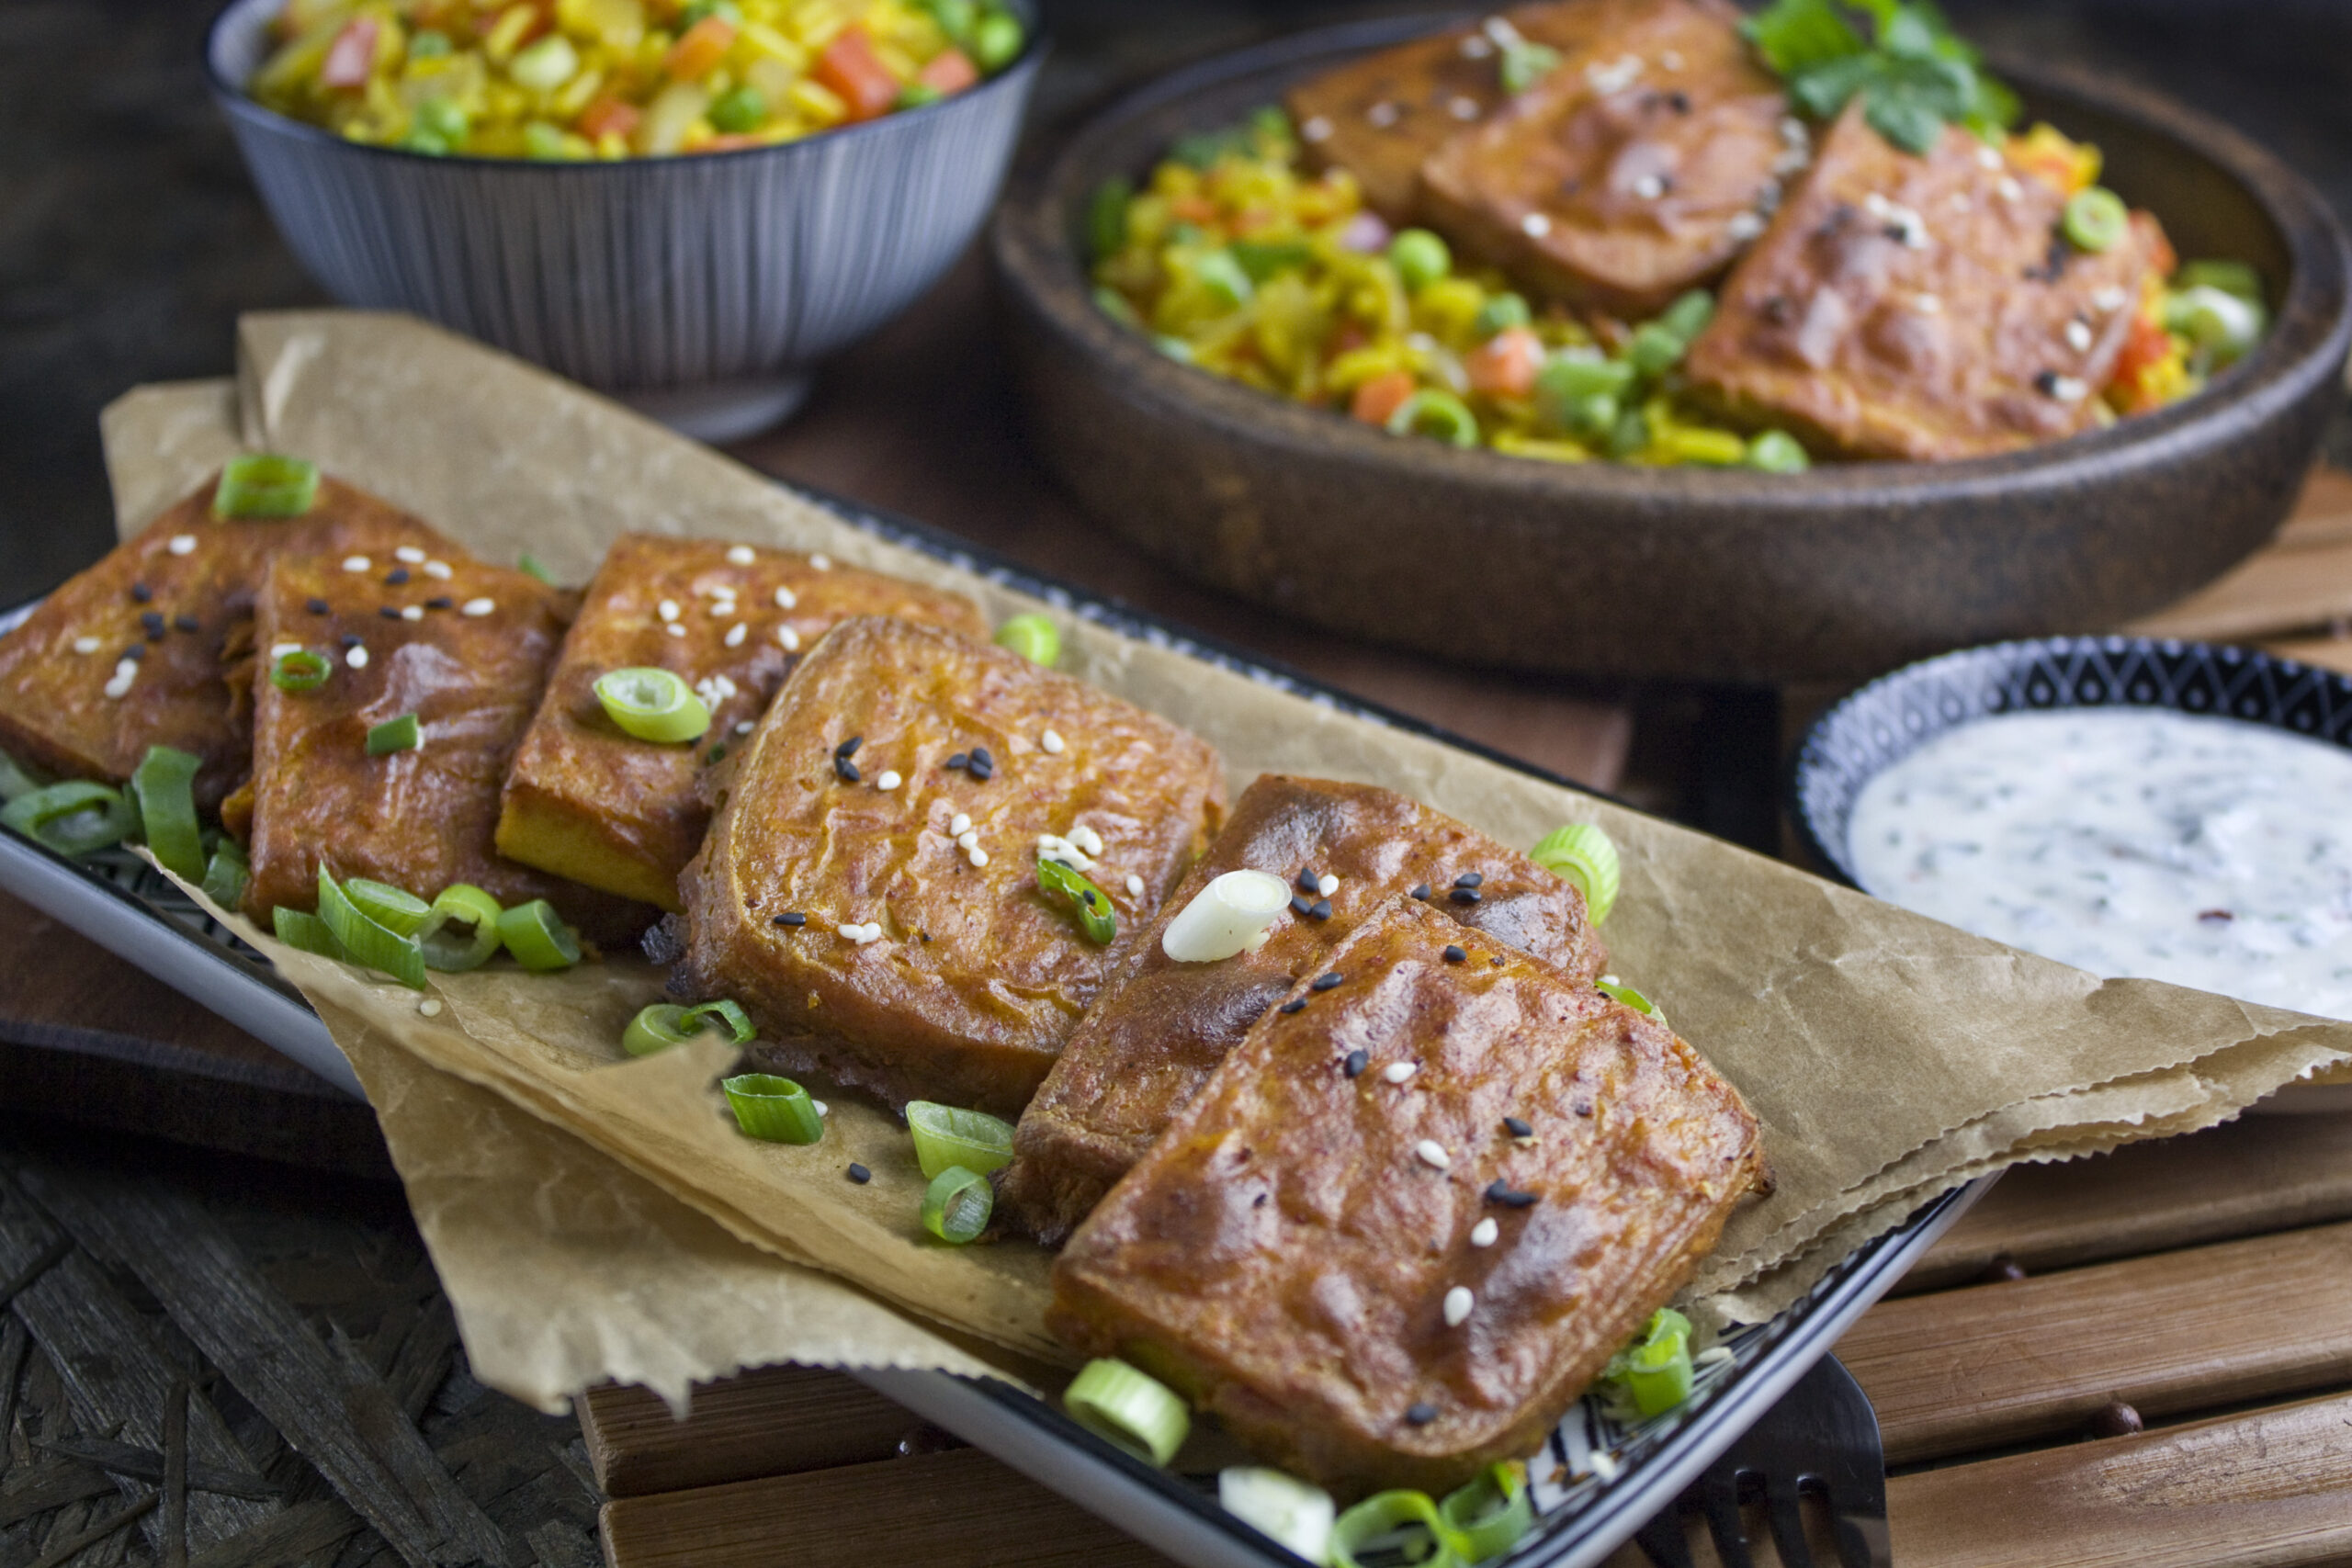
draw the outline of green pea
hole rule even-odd
[[[1411,228],[1400,231],[1392,239],[1386,256],[1409,293],[1447,276],[1451,269],[1451,253],[1442,238],[1426,229]]]
[[[1657,318],[1658,324],[1668,330],[1686,344],[1696,337],[1711,320],[1714,308],[1713,297],[1704,289],[1693,289],[1680,296]]]
[[[563,160],[571,155],[563,132],[558,127],[542,120],[531,120],[523,127],[523,134],[526,149],[531,158],[546,161]]]
[[[763,94],[756,86],[743,83],[718,98],[707,110],[707,116],[714,127],[722,132],[741,133],[753,130],[766,118],[768,107]]]
[[[1784,431],[1772,429],[1760,432],[1749,441],[1745,461],[1747,466],[1763,471],[1786,474],[1804,472],[1810,467],[1810,459],[1803,446]]]
[[[1651,438],[1647,419],[1639,409],[1623,411],[1609,433],[1608,445],[1611,457],[1622,459],[1634,455],[1648,446]]]
[[[994,638],[998,645],[1032,661],[1049,668],[1057,663],[1060,653],[1060,636],[1054,622],[1042,614],[1028,613],[1011,617],[998,628]]]
[[[1687,346],[1686,339],[1658,321],[1651,321],[1637,328],[1626,351],[1626,360],[1643,376],[1656,376],[1677,364],[1682,357]]]
[[[464,141],[469,131],[469,117],[461,107],[447,97],[435,96],[425,98],[417,104],[413,113],[413,132],[422,132],[444,144],[436,151],[445,152]]]
[[[403,151],[435,156],[446,156],[451,150],[447,141],[436,134],[421,128],[413,128],[396,145]]]
[[[1482,306],[1474,322],[1474,334],[1484,341],[1510,328],[1528,326],[1532,320],[1532,312],[1524,299],[1516,293],[1506,292],[1490,297]]]
[[[451,41],[446,34],[435,29],[424,29],[414,34],[409,41],[408,53],[412,59],[429,59],[445,57],[451,52]]]
[[[973,0],[930,0],[928,8],[944,33],[960,46],[969,43],[978,17],[978,8]]]
[[[993,73],[1008,65],[1020,55],[1025,44],[1025,33],[1020,22],[1009,14],[992,10],[981,17],[973,29],[972,39],[975,60],[983,71]]]
[[[730,0],[691,0],[679,14],[678,30],[682,33],[707,17],[714,15],[734,26],[741,26],[743,19],[740,7]]]
[[[1623,361],[1596,358],[1583,358],[1562,355],[1550,359],[1539,371],[1536,379],[1539,394],[1563,405],[1595,394],[1620,395],[1627,389],[1634,378],[1634,367]]]
[[[1621,407],[1618,396],[1608,392],[1591,392],[1572,400],[1565,405],[1563,422],[1572,430],[1581,434],[1596,438],[1609,434],[1617,423]]]
[[[895,108],[901,110],[916,108],[939,101],[943,96],[940,90],[931,85],[918,82],[910,84],[902,88],[895,102]]]

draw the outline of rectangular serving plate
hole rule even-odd
[[[1848,1255],[1808,1294],[1778,1316],[1725,1342],[1733,1355],[1702,1369],[1686,1404],[1650,1421],[1621,1426],[1589,1400],[1574,1406],[1531,1467],[1537,1528],[1502,1560],[1513,1568],[1587,1568],[1603,1560],[1674,1498],[1834,1345],[1838,1337],[1992,1184],[1989,1177],[1931,1201],[1894,1230]],[[136,855],[116,852],[71,862],[16,835],[0,832],[0,887],[225,1018],[352,1097],[365,1099],[357,1079],[321,1020],[268,964]],[[1153,1470],[1085,1430],[1056,1406],[1002,1382],[925,1371],[857,1371],[860,1381],[1192,1568],[1295,1568],[1302,1562],[1218,1506],[1215,1477]],[[1023,569],[939,529],[800,486],[782,486],[853,526],[1048,604],[1068,615],[1208,663],[1350,716],[1435,740],[1550,784],[1594,795],[1583,786],[1412,717],[1342,694],[1265,660]],[[29,603],[0,615],[0,634],[12,629],[34,608]],[[1604,1480],[1589,1461],[1603,1450],[1616,1461]]]

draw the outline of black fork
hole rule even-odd
[[[1703,1517],[1724,1568],[1754,1568],[1740,1506],[1743,1486],[1763,1494],[1771,1535],[1783,1568],[1816,1568],[1804,1531],[1800,1497],[1808,1493],[1826,1498],[1840,1568],[1892,1568],[1882,1442],[1875,1414],[1863,1392],[1835,1357],[1825,1356],[1695,1483],[1635,1535],[1637,1542],[1657,1568],[1694,1568],[1685,1532],[1685,1514],[1695,1510]]]

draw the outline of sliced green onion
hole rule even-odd
[[[353,963],[385,974],[401,985],[422,989],[425,974],[420,945],[414,937],[395,932],[359,910],[322,863],[318,869],[319,914]]]
[[[529,552],[523,552],[517,558],[517,569],[550,586],[556,585],[556,580],[550,570]]]
[[[1596,988],[1623,1004],[1645,1016],[1659,1017],[1656,1006],[1642,992],[1632,987],[1612,979],[1603,978],[1595,982]]]
[[[214,849],[207,863],[200,886],[201,892],[219,908],[233,910],[241,903],[245,886],[250,878],[250,863],[245,851],[233,840],[224,838]]]
[[[1607,434],[1607,446],[1611,457],[1622,459],[1639,452],[1650,444],[1651,431],[1647,417],[1641,410],[1629,408],[1623,411]]]
[[[1226,1510],[1310,1563],[1321,1564],[1326,1561],[1337,1509],[1329,1493],[1272,1468],[1231,1467],[1219,1472],[1218,1500]]]
[[[1227,251],[1221,249],[1204,254],[1194,264],[1193,279],[1210,295],[1227,309],[1238,309],[1248,304],[1254,295],[1254,285],[1238,261]]]
[[[1050,895],[1057,895],[1069,902],[1086,936],[1096,943],[1107,945],[1116,934],[1116,913],[1107,896],[1094,883],[1061,862],[1042,857],[1037,863],[1037,876],[1041,887]]]
[[[0,807],[0,822],[63,857],[75,858],[119,842],[138,827],[137,808],[121,792],[87,780],[73,780],[46,786],[19,795]]]
[[[1028,613],[1012,616],[998,627],[994,639],[997,645],[1049,669],[1058,662],[1061,649],[1059,630],[1050,618],[1041,614]]]
[[[2061,226],[2066,240],[2086,252],[2102,253],[2112,248],[2129,231],[2129,209],[2117,193],[2101,186],[2091,186],[2075,193],[2065,203]]]
[[[223,518],[290,518],[306,514],[314,503],[320,472],[315,464],[303,459],[271,454],[248,454],[230,459],[223,468],[212,505],[214,515]]]
[[[1561,54],[1551,47],[1521,39],[1506,46],[1500,52],[1499,72],[1501,84],[1506,94],[1516,95],[1524,92],[1559,65]]]
[[[656,1002],[639,1010],[626,1028],[620,1043],[626,1054],[636,1058],[657,1054],[704,1032],[699,1021],[688,1024],[685,1009],[678,1004]]]
[[[712,718],[705,704],[683,678],[670,671],[648,667],[629,667],[608,671],[596,681],[594,687],[605,713],[618,728],[634,739],[662,743],[694,741],[709,729]]]
[[[1121,175],[1103,179],[1090,197],[1086,219],[1091,260],[1104,260],[1124,248],[1127,231],[1127,207],[1134,195],[1134,183]]]
[[[1715,308],[1714,297],[1706,289],[1692,289],[1677,298],[1657,320],[1660,325],[1686,342],[1694,339],[1711,321]]]
[[[986,1177],[960,1166],[951,1165],[931,1180],[924,1196],[921,1212],[922,1226],[940,1240],[957,1246],[968,1244],[985,1230],[993,1211],[993,1191]]]
[[[308,693],[324,683],[333,671],[332,663],[322,654],[307,649],[293,649],[280,655],[271,663],[270,681],[278,690],[294,694]]]
[[[342,946],[323,919],[313,914],[278,906],[272,908],[272,926],[278,940],[299,951],[343,962],[350,962],[350,955]]]
[[[1411,394],[1392,414],[1385,426],[1391,434],[1400,435],[1420,434],[1445,441],[1459,448],[1474,448],[1478,443],[1478,425],[1466,405],[1451,392],[1434,389],[1423,389]]]
[[[1532,321],[1532,312],[1524,298],[1515,292],[1503,292],[1489,297],[1482,305],[1474,321],[1473,334],[1483,342],[1510,328],[1528,326]]]
[[[5,752],[0,752],[0,803],[11,802],[43,786],[41,782]]]
[[[1084,1427],[1126,1452],[1157,1467],[1165,1467],[1182,1447],[1190,1428],[1190,1410],[1176,1392],[1127,1363],[1112,1358],[1091,1360],[1071,1382],[1064,1394],[1065,1409]]]
[[[1593,357],[1578,357],[1563,354],[1550,358],[1537,374],[1538,394],[1563,406],[1596,394],[1622,395],[1634,380],[1634,368],[1624,361]]]
[[[1788,474],[1806,471],[1810,466],[1809,456],[1801,443],[1785,432],[1778,429],[1768,429],[1752,437],[1748,444],[1746,456],[1747,466],[1762,471]]]
[[[445,57],[451,52],[451,42],[447,34],[437,30],[429,28],[418,31],[411,37],[408,46],[409,58],[416,60]]]
[[[1603,1381],[1624,1392],[1642,1416],[1654,1416],[1678,1406],[1688,1398],[1692,1386],[1693,1366],[1688,1341],[1692,1327],[1686,1316],[1671,1308],[1660,1308],[1633,1342],[1612,1358],[1603,1374]]]
[[[141,818],[149,851],[164,868],[186,881],[200,881],[206,870],[206,859],[191,787],[201,763],[198,756],[165,746],[150,746],[132,775],[130,791]]]
[[[993,10],[982,17],[973,29],[973,49],[975,61],[984,72],[994,73],[1012,62],[1021,53],[1025,42],[1025,35],[1020,21],[1005,12]]]
[[[1442,238],[1425,228],[1408,228],[1395,234],[1385,254],[1408,292],[1417,292],[1428,284],[1448,276],[1452,266],[1451,251]]]
[[[756,1031],[743,1010],[731,999],[721,998],[684,1009],[683,1016],[684,1021],[692,1022],[697,1030],[707,1027],[703,1021],[715,1019],[726,1029],[732,1042],[739,1044],[748,1043],[755,1037]]]
[[[1530,1531],[1533,1524],[1533,1510],[1522,1466],[1508,1461],[1498,1462],[1439,1502],[1438,1514],[1453,1537],[1455,1549],[1466,1561],[1476,1563],[1502,1554]]]
[[[579,963],[582,953],[576,932],[563,921],[546,899],[541,898],[502,911],[498,919],[498,930],[503,943],[525,969],[537,972],[561,970]]]
[[[443,889],[434,901],[431,915],[417,934],[426,968],[442,973],[468,972],[486,963],[502,946],[499,921],[503,911],[497,901],[484,890],[472,885],[456,884]],[[470,928],[470,935],[457,935],[458,928]]]
[[[758,87],[746,83],[733,88],[709,106],[706,113],[715,128],[723,132],[742,133],[752,130],[766,118],[768,107],[765,96]],[[929,89],[933,98],[938,96],[936,89]]]
[[[516,52],[507,63],[508,75],[516,84],[537,94],[553,93],[578,73],[581,62],[577,50],[562,33],[554,31]],[[721,130],[741,128],[720,126]]]
[[[1592,823],[1574,823],[1558,828],[1543,837],[1530,852],[1530,859],[1576,886],[1584,897],[1590,920],[1598,927],[1613,907],[1622,886],[1622,864],[1616,847],[1603,829]]]
[[[2207,259],[2188,262],[2182,265],[2172,280],[2173,288],[2183,290],[2201,287],[2212,288],[2254,304],[2264,304],[2266,296],[2260,275],[2250,265],[2236,261]]]
[[[345,879],[340,884],[345,895],[360,913],[400,936],[415,936],[421,933],[433,913],[433,907],[413,894],[381,882],[357,877]]]
[[[1634,332],[1625,349],[1625,359],[1642,376],[1657,376],[1679,363],[1687,350],[1689,341],[1660,320],[1645,323]]]
[[[423,734],[417,716],[413,714],[403,714],[395,718],[371,727],[366,737],[366,751],[369,757],[379,757],[422,749]]]
[[[750,1073],[723,1079],[720,1086],[743,1133],[758,1140],[808,1145],[820,1140],[824,1123],[807,1090],[792,1080],[769,1074]]]
[[[1329,1557],[1329,1568],[1363,1568],[1358,1554],[1402,1531],[1416,1540],[1427,1537],[1418,1554],[1413,1544],[1403,1548],[1404,1558],[1417,1568],[1463,1568],[1463,1560],[1435,1504],[1425,1493],[1413,1490],[1392,1490],[1373,1495],[1340,1515],[1333,1527]]]
[[[2263,305],[2211,286],[2199,286],[2165,296],[2163,307],[2163,325],[2169,331],[2180,333],[2211,355],[2216,368],[2231,364],[2249,351],[2259,339],[2267,324],[2267,312]]]
[[[1236,240],[1229,243],[1227,248],[1255,283],[1264,283],[1286,270],[1308,265],[1313,254],[1305,241],[1268,242]]]
[[[978,1111],[916,1100],[906,1104],[905,1114],[922,1170],[926,1179],[935,1179],[954,1166],[985,1176],[1010,1163],[1013,1155],[1013,1125],[1001,1119]]]

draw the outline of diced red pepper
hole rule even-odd
[[[575,122],[580,132],[593,141],[599,140],[607,133],[616,134],[625,140],[633,133],[642,116],[639,108],[618,99],[605,96],[593,102],[583,110]]]
[[[371,75],[376,55],[379,28],[378,21],[370,17],[356,17],[345,25],[333,39],[321,65],[320,79],[328,87],[345,89],[364,87]]]
[[[863,26],[854,24],[840,33],[819,55],[812,73],[816,80],[841,98],[848,107],[847,120],[854,122],[870,119],[888,112],[896,104],[901,85],[876,55]]]
[[[2128,386],[2135,383],[2143,372],[2160,363],[2172,352],[2170,336],[2153,315],[2143,314],[2135,318],[2115,362],[2113,379]]]
[[[719,64],[735,40],[735,27],[720,16],[712,15],[702,17],[673,43],[664,58],[664,72],[673,79],[684,82],[698,81]]]
[[[1350,411],[1352,418],[1368,423],[1385,426],[1396,411],[1416,391],[1416,383],[1410,372],[1398,368],[1375,377],[1360,385],[1353,395]]]
[[[1169,209],[1171,215],[1183,220],[1204,225],[1216,221],[1218,210],[1215,201],[1204,195],[1188,195],[1170,198]]]
[[[1487,395],[1523,398],[1532,392],[1543,358],[1542,344],[1532,331],[1523,327],[1510,327],[1498,333],[1466,357],[1464,367],[1472,389]]]
[[[975,85],[979,79],[978,69],[960,50],[950,47],[923,66],[916,76],[916,83],[932,88],[944,96],[965,90]]]

